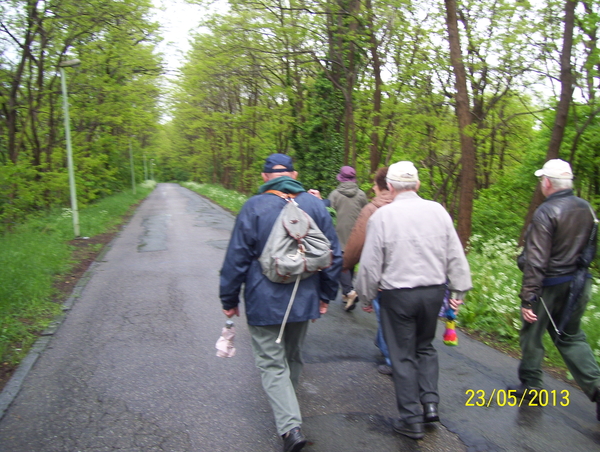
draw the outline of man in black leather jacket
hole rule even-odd
[[[520,385],[508,387],[516,391],[516,396],[528,399],[536,395],[543,385],[541,365],[544,355],[542,341],[543,333],[547,330],[575,380],[589,398],[597,403],[597,417],[600,421],[600,370],[593,353],[580,326],[581,319],[591,295],[591,276],[585,279],[582,292],[568,321],[561,334],[557,334],[554,326],[560,322],[563,308],[569,297],[570,288],[577,265],[578,259],[588,244],[596,217],[589,203],[573,195],[572,184],[573,175],[569,163],[559,159],[552,159],[534,174],[540,178],[541,189],[546,199],[537,209],[527,232],[523,254],[519,258],[519,266],[523,272],[523,281],[520,295],[523,324],[520,334],[522,358],[519,368]]]

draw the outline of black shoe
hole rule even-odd
[[[522,383],[517,385],[509,385],[507,388],[508,391],[515,391],[514,395],[519,399],[526,400],[528,401],[535,397],[539,397],[540,392],[543,388],[535,387],[531,387]]]
[[[427,423],[435,422],[439,422],[438,404],[434,402],[423,403],[423,412],[424,422]]]
[[[600,400],[597,400],[596,403],[597,405],[596,410],[597,420],[600,421]]]
[[[301,431],[300,427],[295,427],[282,436],[283,440],[283,452],[298,452],[306,445],[307,441]]]
[[[419,422],[410,424],[402,420],[394,420],[393,427],[394,431],[398,433],[408,437],[412,439],[421,439],[424,437],[424,433],[423,424]]]

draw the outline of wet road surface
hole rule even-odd
[[[237,356],[227,359],[215,357],[215,344],[225,320],[218,299],[218,275],[235,217],[192,192],[175,184],[159,184],[104,254],[93,266],[67,303],[64,320],[44,336],[0,396],[0,452],[119,451],[215,452],[240,450],[260,452],[281,451],[270,410],[253,363],[248,331],[243,316],[235,319]],[[461,334],[458,347],[447,347],[440,341],[444,326],[440,322],[436,344],[440,357],[440,424],[428,425],[426,438],[417,442],[393,433],[390,422],[396,415],[392,380],[376,372],[376,364],[381,358],[374,344],[376,325],[374,316],[358,310],[346,314],[338,297],[326,316],[309,326],[305,357],[306,363],[298,394],[304,419],[303,429],[309,440],[306,452],[425,451],[600,451],[600,423],[595,420],[595,406],[577,389],[547,376],[548,399],[545,407],[509,407],[503,397],[506,386],[516,382],[517,361]]]

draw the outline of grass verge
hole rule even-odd
[[[236,214],[238,213],[245,202],[247,201],[248,197],[233,190],[229,190],[215,184],[201,184],[193,182],[182,182],[181,185],[211,200],[222,207]]]
[[[40,333],[61,310],[61,304],[69,295],[77,281],[107,242],[111,240],[134,207],[154,189],[155,183],[148,181],[138,186],[136,195],[129,190],[104,199],[84,209],[79,212],[81,234],[87,238],[74,239],[72,217],[69,209],[47,213],[31,219],[15,228],[13,232],[0,237],[0,335],[0,389],[28,352]]]

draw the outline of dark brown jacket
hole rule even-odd
[[[527,230],[524,251],[519,260],[520,267],[523,271],[523,281],[520,296],[523,307],[532,308],[541,295],[544,279],[572,275],[577,268],[577,260],[587,243],[589,239],[593,224],[593,216],[588,202],[575,196],[572,190],[562,190],[549,196],[537,209]]]

